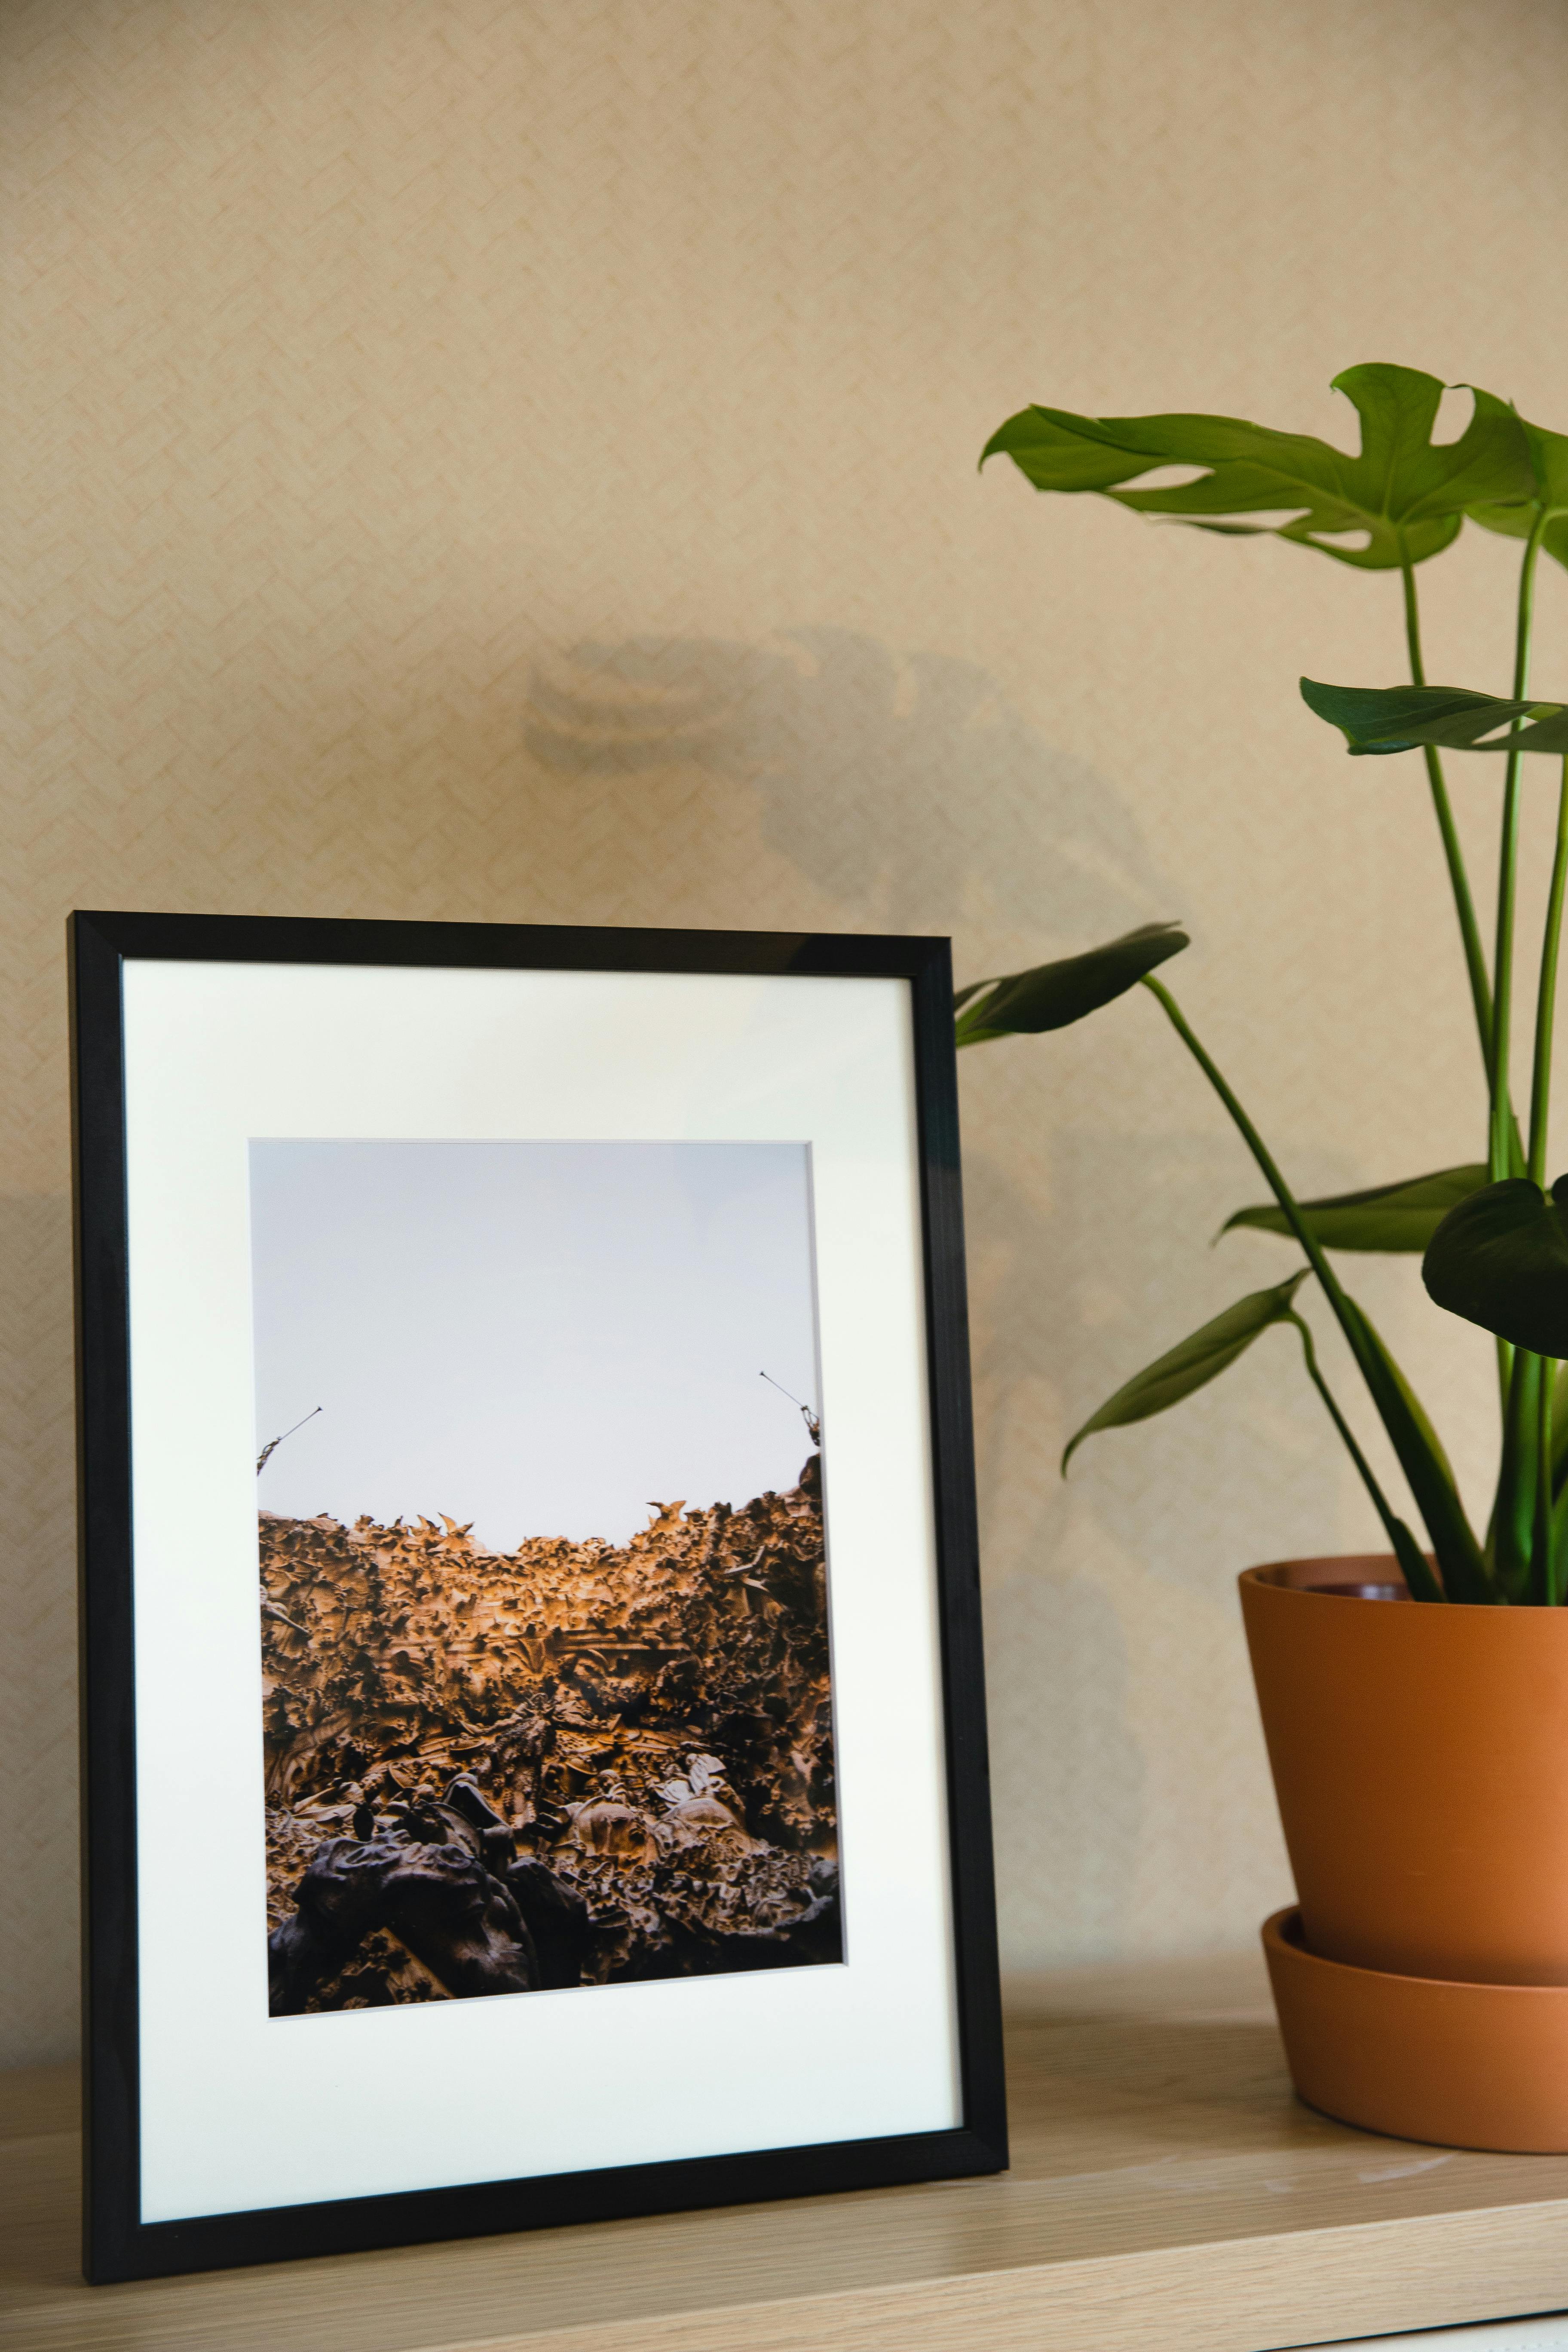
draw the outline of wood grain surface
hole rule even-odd
[[[76,2084],[68,2069],[0,2077],[0,2337],[11,2352],[1240,2352],[1568,2305],[1568,2158],[1450,2152],[1353,2132],[1303,2109],[1289,2093],[1259,1960],[1248,1955],[1013,1979],[1008,1992],[1015,2166],[1005,2176],[632,2221],[92,2290],[78,2275]]]

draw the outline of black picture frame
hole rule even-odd
[[[983,1674],[951,966],[948,940],[939,938],[296,919],[83,911],[69,918],[79,1465],[85,2089],[84,2270],[102,2283],[618,2217],[993,2172],[1007,2164]],[[131,1328],[123,993],[126,967],[139,959],[216,963],[504,968],[633,973],[796,974],[904,981],[910,993],[921,1200],[931,1464],[933,1484],[961,2117],[956,2128],[289,2205],[174,2221],[143,2221],[141,2208],[136,1774],[132,1633],[137,1583],[132,1536]]]

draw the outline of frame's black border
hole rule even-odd
[[[79,1521],[85,2063],[84,2271],[99,2283],[691,2208],[996,2171],[1007,2163],[983,1676],[950,951],[946,939],[79,912],[69,919]],[[910,982],[923,1206],[923,1238],[963,2125],[933,2132],[305,2204],[157,2223],[140,2220],[139,2116],[128,1264],[122,1042],[122,965],[130,959],[894,977]]]

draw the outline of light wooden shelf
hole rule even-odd
[[[1014,1979],[1009,1990],[1014,2169],[995,2179],[894,2189],[91,2290],[77,2273],[75,2077],[64,2068],[0,2078],[0,2338],[10,2352],[1238,2352],[1568,2306],[1568,2158],[1447,2152],[1357,2133],[1310,2113],[1291,2098],[1258,1958],[1237,1957]]]

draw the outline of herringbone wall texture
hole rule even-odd
[[[1354,1184],[1471,1156],[1479,1101],[1437,865],[1414,776],[1345,762],[1295,701],[1295,676],[1400,676],[1395,592],[1296,551],[1145,527],[1093,502],[1044,501],[973,457],[989,429],[1030,396],[1096,411],[1214,406],[1343,435],[1327,378],[1350,361],[1390,357],[1487,384],[1568,425],[1568,168],[1560,130],[1568,27],[1557,0],[8,0],[0,13],[5,478],[0,1273],[4,1307],[3,2045],[15,2059],[66,2051],[74,2032],[73,1581],[63,916],[73,904],[345,914],[949,929],[972,977],[1173,913],[1195,929],[1182,993],[1304,1185]],[[1236,1943],[1289,1891],[1240,1645],[1232,1578],[1251,1559],[1361,1542],[1372,1530],[1282,1340],[1172,1420],[1087,1450],[1065,1489],[1054,1471],[1063,1435],[1135,1364],[1285,1262],[1264,1239],[1205,1244],[1255,1180],[1142,997],[1078,1032],[965,1056],[965,1103],[1005,1934],[1013,1958],[1036,1961]],[[1491,1445],[1484,1367],[1395,1266],[1363,1286],[1477,1477]],[[1508,551],[1461,549],[1429,589],[1433,672],[1504,682]],[[1568,677],[1568,588],[1552,582],[1537,677]],[[210,1820],[191,1757],[192,1936]],[[1489,789],[1466,778],[1466,824],[1489,822]]]

